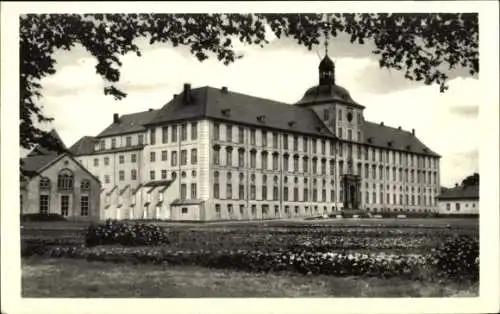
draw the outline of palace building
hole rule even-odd
[[[361,210],[369,212],[393,211],[436,212],[440,184],[439,175],[440,156],[418,140],[414,130],[408,131],[366,121],[363,116],[364,106],[356,102],[345,88],[338,86],[335,81],[335,63],[326,55],[319,65],[319,84],[308,89],[301,100],[293,105],[233,92],[225,87],[219,89],[210,87],[191,88],[190,84],[185,84],[183,90],[160,109],[121,116],[114,114],[112,123],[96,137],[83,137],[69,149],[80,162],[102,182],[101,218],[197,220],[289,218],[320,215],[345,210]]]

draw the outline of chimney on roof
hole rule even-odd
[[[401,130],[402,129],[401,126],[398,126],[398,130]]]
[[[412,135],[415,135],[415,129],[412,129]]]
[[[455,183],[455,188],[459,187],[458,186],[458,183]]]
[[[384,122],[383,121],[379,123],[381,124],[379,125],[384,126]]]
[[[221,91],[223,94],[227,94],[228,92],[228,88],[225,86],[224,85],[221,89]]]
[[[151,109],[150,107],[148,111],[150,112],[153,111],[152,107]]]
[[[191,100],[191,85],[187,83],[185,85],[184,83],[183,100],[185,104]]]
[[[119,121],[119,117],[118,113],[114,113],[113,116],[113,123],[119,123],[120,119]]]

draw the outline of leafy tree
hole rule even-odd
[[[462,185],[463,187],[470,186],[479,185],[479,175],[478,173],[474,173],[474,174],[467,177],[462,181]]]
[[[453,68],[459,66],[467,68],[471,75],[479,73],[478,52],[478,14],[449,14],[223,14],[137,14],[37,15],[31,14],[20,16],[20,145],[27,150],[39,143],[52,149],[61,150],[56,141],[47,140],[47,133],[36,126],[34,122],[50,122],[52,118],[45,116],[37,101],[42,96],[40,80],[44,77],[55,73],[53,53],[60,49],[69,50],[77,44],[83,45],[97,60],[96,71],[108,83],[103,92],[120,100],[127,94],[112,85],[120,80],[120,56],[130,53],[142,55],[134,40],[141,37],[149,38],[151,44],[158,42],[189,46],[192,53],[200,62],[212,56],[227,65],[240,58],[233,49],[232,38],[238,38],[241,42],[263,46],[268,43],[265,36],[267,24],[278,38],[286,37],[293,38],[297,44],[312,48],[320,43],[321,38],[326,34],[334,37],[343,32],[349,35],[352,43],[362,44],[371,39],[377,48],[372,52],[378,56],[380,67],[404,71],[406,79],[422,81],[426,84],[438,84],[442,93],[447,89],[447,76],[442,66]]]

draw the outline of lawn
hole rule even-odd
[[[23,255],[22,270],[23,296],[28,297],[421,297],[478,296],[478,285],[447,281],[441,282],[424,271],[421,276],[406,276],[402,273],[384,278],[367,275],[356,270],[362,266],[356,261],[336,258],[328,260],[300,253],[307,252],[336,253],[355,256],[375,254],[367,266],[389,262],[392,271],[409,256],[426,256],[445,239],[459,234],[477,238],[479,232],[478,219],[440,218],[436,219],[350,219],[307,221],[296,220],[189,223],[153,222],[167,233],[168,243],[155,246],[99,245],[93,248],[83,248],[85,224],[65,222],[24,223],[21,235],[23,245],[44,242],[50,247],[63,247],[74,248],[74,253],[64,255],[51,253],[31,256]],[[304,275],[287,266],[293,255],[298,266],[300,258],[308,264],[315,263],[312,274]],[[253,266],[268,264],[277,269],[283,270],[261,273],[266,269]],[[420,275],[420,261],[408,266]],[[339,265],[329,270],[323,267],[327,265]],[[314,271],[316,266],[329,272]],[[383,255],[379,261],[379,254],[391,254],[394,258]],[[150,256],[158,256],[157,265]],[[245,253],[240,257],[236,256],[242,249]],[[271,257],[277,251],[278,259]],[[309,257],[315,257],[314,262],[309,261]],[[280,260],[285,254],[286,260]]]
[[[60,298],[175,298],[232,297],[269,297],[273,298],[286,297],[457,297],[477,296],[478,286],[470,286],[451,283],[444,284],[406,280],[396,278],[384,279],[374,278],[319,276],[307,276],[295,274],[265,274],[182,266],[146,265],[119,264],[68,259],[46,259],[34,257],[22,261],[22,297]]]

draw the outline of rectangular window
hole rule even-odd
[[[245,188],[244,184],[240,184],[239,187],[239,200],[244,200],[245,198],[245,194],[244,190]]]
[[[232,199],[232,184],[228,183],[226,186],[226,198],[228,199]]]
[[[220,163],[220,149],[218,148],[214,148],[213,153],[213,161],[214,165],[219,165]]]
[[[168,143],[168,126],[163,126],[162,129],[162,143],[164,144]]]
[[[100,144],[100,150],[105,150],[105,141],[103,140],[101,140],[99,144]]]
[[[177,134],[177,125],[172,125],[171,130],[171,141],[173,142],[177,142],[178,135]]]
[[[244,150],[242,149],[241,148],[238,152],[238,166],[240,167],[244,167]]]
[[[150,172],[150,180],[155,180],[155,172],[156,171],[152,170]]]
[[[318,140],[314,139],[312,141],[312,153],[315,154],[317,153],[317,141]]]
[[[124,164],[124,161],[125,159],[123,155],[119,155],[119,162],[120,164]]]
[[[42,214],[48,214],[49,210],[49,195],[40,195],[39,200],[39,212]]]
[[[266,131],[262,131],[262,146],[266,147],[267,145],[267,139],[268,135]]]
[[[183,183],[182,185],[181,183],[181,200],[185,200],[187,195],[187,185]]]
[[[227,149],[226,152],[226,165],[228,166],[232,166],[232,149]]]
[[[312,173],[315,174],[317,173],[317,161],[318,160],[314,159],[312,161]]]
[[[155,145],[156,143],[156,130],[155,128],[151,128],[150,131],[150,143],[151,145]]]
[[[312,198],[313,202],[317,202],[317,189],[313,189],[313,193]]]
[[[308,201],[308,190],[306,187],[303,191],[303,201],[306,202]]]
[[[348,129],[348,140],[352,141],[352,130],[350,129]]]
[[[331,202],[335,202],[336,201],[335,194],[335,190],[331,189],[333,190],[330,190],[330,200]]]
[[[284,197],[284,201],[288,201],[289,197],[289,194],[288,187],[284,187],[283,190]]]
[[[215,207],[216,213],[216,217],[219,218],[221,217],[221,209],[219,204],[216,204]]]
[[[137,159],[135,158],[137,157],[136,154],[132,154],[131,157],[131,161],[132,163],[136,163]]]
[[[220,124],[216,123],[215,125],[214,123],[214,138],[215,140],[219,140],[220,138]]]
[[[213,194],[215,199],[219,199],[220,196],[219,185],[218,183],[214,183],[213,188]]]
[[[163,180],[167,178],[167,170],[161,170],[161,177]]]
[[[88,216],[89,214],[89,197],[87,196],[81,196],[80,203],[80,212],[81,216]]]
[[[274,186],[273,189],[273,200],[277,201],[279,198],[279,190],[277,186]]]
[[[109,157],[104,157],[104,165],[107,165],[105,166],[109,165],[109,161],[110,161]]]
[[[197,149],[191,149],[191,163],[192,165],[196,165],[197,163]]]
[[[325,202],[326,202],[326,189],[322,189],[322,200],[320,201]]]
[[[238,129],[238,142],[241,144],[245,143],[244,142],[244,128],[240,126]]]
[[[293,149],[294,151],[298,151],[298,136],[294,136],[293,139]]]
[[[262,200],[267,200],[267,187],[268,186],[264,185],[262,187]]]
[[[283,167],[284,169],[282,170],[286,171],[289,171],[288,156],[284,156],[283,159]]]
[[[181,214],[186,215],[188,214],[188,208],[186,207],[182,207],[181,212]],[[219,215],[220,213],[220,207],[219,209]]]
[[[69,214],[69,196],[67,195],[61,195],[61,199],[60,197],[61,203],[61,216],[68,216]]]
[[[124,181],[125,179],[125,174],[124,170],[120,170],[119,173],[119,179],[120,181]]]
[[[166,150],[162,150],[161,153],[161,159],[162,161],[166,161],[168,156],[168,152]]]
[[[321,151],[324,156],[326,153],[326,142],[327,141],[323,140],[321,142]]]
[[[342,121],[342,111],[340,108],[338,111],[338,121]]]
[[[226,141],[231,142],[232,142],[232,125],[226,125]]]
[[[299,170],[299,159],[297,155],[295,158],[294,156],[293,169],[294,167],[294,172],[298,172]]]
[[[250,167],[254,169],[256,168],[256,153],[257,152],[253,151],[251,153]]]
[[[126,139],[126,146],[128,147],[132,145],[131,142],[132,144],[132,140],[131,136],[127,136]]]
[[[323,112],[323,120],[329,120],[329,111],[328,109],[324,109]]]
[[[144,141],[144,137],[141,133],[141,135],[138,135],[138,143],[139,145],[143,145]]]
[[[256,133],[255,129],[253,129],[250,131],[251,139],[250,144],[253,145],[257,144],[256,143]]]
[[[182,124],[181,127],[181,141],[186,141],[187,139],[187,124]]]
[[[308,171],[308,162],[307,158],[303,158],[303,168],[302,170],[304,173]]]
[[[171,154],[171,166],[177,166],[177,151],[172,151]]]
[[[295,187],[293,191],[293,201],[295,201],[295,202],[299,201],[299,191],[297,187]]]
[[[150,162],[155,162],[156,158],[156,156],[155,152],[150,152]]]
[[[307,137],[303,137],[303,151],[306,152],[308,151],[308,141]]]
[[[250,190],[250,198],[251,200],[255,200],[256,198],[256,189],[255,185],[251,185]]]
[[[262,168],[263,170],[267,170],[268,168],[268,155],[267,153],[263,153],[261,156]]]
[[[273,143],[273,148],[277,148],[278,146],[278,134],[274,132],[272,133]]]
[[[187,165],[187,150],[181,150],[181,165]]]
[[[108,183],[109,185],[110,181],[110,176],[109,175],[105,175],[104,177],[105,183]]]
[[[197,122],[192,122],[191,125],[191,140],[197,140],[197,124],[198,126]]]
[[[456,211],[459,211],[460,209],[460,203],[456,203],[455,206]],[[430,201],[428,202],[431,203]],[[428,198],[430,199],[430,197]]]
[[[342,128],[338,128],[338,135],[337,133],[338,138],[342,138]]]
[[[136,169],[132,169],[131,172],[131,180],[137,180],[137,171]]]
[[[96,158],[94,160],[94,165],[95,167],[99,166],[99,160],[100,159]]]
[[[197,184],[195,183],[191,183],[191,199],[197,199]]]
[[[111,148],[114,149],[116,148],[116,140],[114,137],[111,142]]]
[[[286,135],[283,135],[283,147],[286,151],[288,148],[288,135],[284,134]]]

